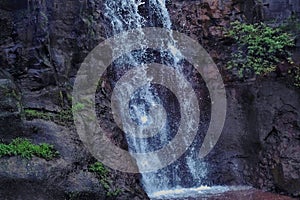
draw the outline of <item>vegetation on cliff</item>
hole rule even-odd
[[[0,157],[7,156],[15,156],[19,155],[24,158],[30,159],[34,156],[40,157],[45,159],[48,160],[55,158],[59,154],[54,148],[52,145],[44,143],[37,145],[32,143],[30,140],[21,138],[17,138],[12,141],[12,142],[8,144],[0,143]]]
[[[291,34],[284,32],[278,28],[274,28],[270,27],[263,23],[249,24],[238,22],[232,22],[232,28],[228,32],[228,36],[232,38],[236,41],[236,48],[231,55],[231,60],[227,64],[227,69],[232,69],[234,68],[238,70],[238,73],[241,77],[247,73],[252,72],[258,75],[263,75],[276,70],[276,66],[281,63],[285,62],[293,64],[291,56],[292,54],[289,48],[294,47],[294,39]]]

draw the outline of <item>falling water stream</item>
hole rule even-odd
[[[161,49],[155,51],[149,51],[146,44],[142,38],[136,38],[140,43],[140,50],[126,54],[114,62],[117,71],[121,71],[129,67],[143,67],[150,62],[159,62],[172,67],[180,73],[182,70],[182,56],[180,52],[176,47],[176,42],[172,36],[172,25],[165,0],[149,0],[145,2],[142,0],[107,0],[105,3],[105,15],[109,22],[108,36],[115,35],[133,29],[140,29],[143,36],[141,28],[149,26],[161,27],[169,30],[171,40],[169,41],[167,50]],[[149,138],[134,137],[130,134],[126,134],[126,138],[128,143],[130,152],[147,153],[159,149],[168,143],[176,133],[177,125],[180,120],[180,114],[178,111],[179,103],[170,91],[157,85],[150,83],[152,79],[145,71],[141,70],[137,75],[137,79],[132,81],[149,80],[147,84],[134,91],[129,103],[130,117],[126,113],[120,118],[124,119],[129,117],[138,125],[138,129],[127,126],[123,123],[123,129],[127,133],[131,133],[137,136],[142,135],[150,125],[158,128],[158,133]],[[151,198],[166,198],[190,196],[196,196],[205,192],[214,193],[228,191],[229,187],[207,187],[203,181],[207,173],[207,164],[200,160],[196,159],[195,149],[195,145],[189,148],[182,158],[166,167],[154,172],[148,172],[142,173],[142,183],[145,190]],[[159,158],[150,157],[151,163],[160,162]],[[133,89],[129,84],[124,86],[128,91]],[[137,159],[138,168],[143,164],[141,160]],[[126,103],[121,101],[119,106],[128,106]],[[123,99],[121,92],[119,98]],[[126,45],[122,50],[126,51]]]

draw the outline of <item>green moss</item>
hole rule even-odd
[[[232,23],[232,28],[228,32],[227,36],[233,38],[237,45],[235,52],[231,56],[231,60],[227,64],[227,69],[237,69],[241,78],[246,71],[251,71],[258,75],[262,75],[266,74],[275,70],[277,65],[282,62],[288,62],[292,64],[291,51],[290,53],[289,48],[294,46],[294,39],[291,34],[284,32],[279,28],[274,28],[270,27],[263,23],[248,24],[237,22]]]
[[[36,145],[32,143],[27,139],[18,138],[16,139],[15,139],[9,144],[0,143],[0,157],[7,156],[15,156],[20,155],[21,157],[29,159],[35,156],[43,158],[47,160],[53,159],[54,157],[58,156],[58,152],[55,150],[53,146],[48,144],[44,143],[37,145]]]

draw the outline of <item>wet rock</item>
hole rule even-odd
[[[13,80],[13,78],[5,71],[0,69],[0,136],[1,140],[10,139],[16,136],[17,135],[21,135],[22,133],[22,111],[21,96],[19,91]]]
[[[28,1],[26,0],[3,0],[0,5],[0,9],[12,11],[13,10],[26,9],[27,7],[27,5]]]
[[[299,154],[300,148],[299,138],[300,134],[299,121],[300,95],[295,89],[287,87],[284,82],[270,80],[265,81],[259,81],[255,84],[233,85],[227,87],[228,97],[228,114],[222,135],[213,152],[209,155],[207,159],[212,165],[210,177],[215,184],[245,185],[249,185],[268,190],[282,192],[294,196],[299,196],[300,170],[299,172],[300,162]]]
[[[62,101],[67,101],[67,93],[71,92],[72,81],[76,75],[78,69],[85,56],[100,42],[104,40],[105,34],[105,24],[102,13],[102,1],[70,1],[64,2],[56,1],[43,0],[39,1],[24,1],[27,5],[16,8],[12,7],[13,2],[4,1],[0,3],[0,25],[5,31],[1,31],[0,54],[1,67],[10,72],[16,79],[24,96],[26,107],[40,109],[42,104],[47,105],[51,111],[58,110],[58,106],[67,103]],[[65,93],[63,100],[55,98],[59,92]],[[53,90],[52,87],[57,87],[57,90]],[[38,95],[39,91],[45,94]],[[34,99],[35,103],[30,102]],[[22,2],[16,4],[19,6]],[[30,103],[35,105],[27,105]]]
[[[107,192],[95,174],[88,171],[88,165],[94,163],[95,161],[85,148],[78,138],[77,134],[65,127],[54,124],[54,123],[41,120],[35,120],[30,122],[26,122],[27,131],[24,133],[24,137],[31,139],[33,143],[41,143],[45,142],[54,145],[54,148],[60,153],[59,157],[49,161],[35,157],[29,160],[23,159],[20,157],[4,157],[0,158],[0,196],[5,199],[51,199],[108,199]],[[113,199],[148,199],[137,182],[137,177],[127,174],[123,174],[119,172],[111,171],[109,179],[115,186],[123,191],[119,196]]]
[[[273,20],[278,23],[282,22],[284,20],[288,19],[293,14],[300,16],[300,5],[299,1],[279,0],[267,0],[263,2],[265,6],[263,7],[264,17],[265,20]]]
[[[298,196],[300,195],[300,191],[299,187],[300,181],[300,175],[299,171],[300,167],[300,158],[298,153],[300,150],[300,142],[299,144],[300,130],[299,122],[300,116],[300,95],[295,91],[285,87],[281,84],[277,83],[263,83],[258,93],[259,101],[256,105],[258,119],[257,130],[259,134],[262,150],[259,159],[266,158],[262,163],[266,165],[264,171],[263,179],[268,180],[273,183],[272,186],[277,190]],[[279,91],[284,91],[284,94],[283,94]],[[266,184],[262,186],[266,188]],[[265,88],[272,88],[272,90],[268,89]]]

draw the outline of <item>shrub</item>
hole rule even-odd
[[[43,143],[39,145],[32,144],[28,139],[16,138],[18,139],[15,139],[9,144],[0,143],[0,157],[5,156],[15,156],[19,155],[24,158],[29,159],[33,157],[34,156],[40,157],[45,159],[48,160],[52,159],[58,155],[58,153],[54,148],[53,146],[45,143]]]
[[[232,38],[236,41],[237,47],[235,51],[231,56],[231,60],[227,64],[227,68],[232,69],[234,68],[238,70],[239,76],[242,77],[246,71],[251,71],[258,75],[262,75],[266,74],[275,70],[277,65],[281,62],[287,62],[292,63],[291,53],[288,48],[294,46],[294,41],[293,37],[289,34],[282,31],[278,28],[274,28],[270,27],[263,23],[249,24],[242,23],[238,22],[232,22],[232,28],[228,31],[227,36]]]

